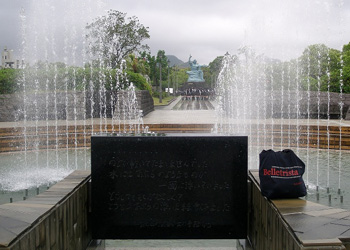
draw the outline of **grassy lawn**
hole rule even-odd
[[[175,98],[177,97],[169,96],[168,97],[162,98],[162,103],[159,103],[159,98],[155,97],[153,97],[155,107],[156,106],[166,105],[174,98]]]

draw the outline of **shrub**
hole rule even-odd
[[[0,94],[10,94],[15,92],[19,89],[19,85],[17,83],[17,76],[18,70],[9,68],[3,68],[5,69],[0,69]]]
[[[141,74],[132,72],[133,71],[127,71],[127,75],[129,82],[132,82],[137,89],[144,90],[148,90],[152,95],[152,89],[150,85],[151,84],[148,84],[146,80]]]

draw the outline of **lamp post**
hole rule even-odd
[[[172,70],[173,74],[172,73],[173,77],[173,80],[172,78],[173,86],[173,96],[175,96],[175,88],[176,74],[176,70],[175,72],[176,67],[174,64],[173,68],[173,72]]]
[[[161,70],[162,72],[162,67],[160,61],[159,64],[159,72],[160,76],[159,81],[159,103],[162,103],[162,74]]]
[[[177,92],[178,90],[178,69],[176,66],[175,73],[176,71],[175,78],[175,86]]]
[[[167,60],[167,66],[168,72],[167,73],[168,87],[168,94],[170,97],[170,91],[169,87],[170,83],[169,72],[169,66],[170,60]]]

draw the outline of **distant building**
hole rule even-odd
[[[1,67],[4,68],[14,68],[16,69],[23,68],[24,64],[24,61],[16,60],[13,55],[13,50],[8,50],[7,47],[5,47],[2,53],[2,62]]]

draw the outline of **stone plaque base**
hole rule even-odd
[[[96,239],[241,239],[247,236],[247,137],[217,136],[172,136],[92,136],[91,142],[92,166],[92,236]]]

